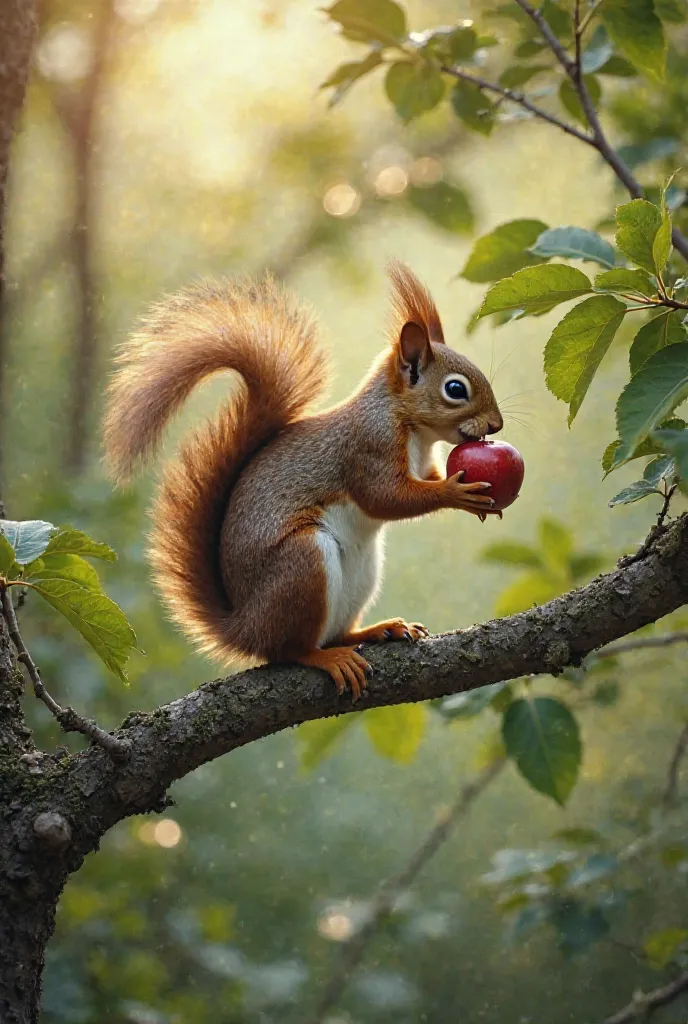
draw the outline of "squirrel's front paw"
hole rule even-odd
[[[466,484],[462,482],[465,473],[463,470],[447,478],[445,482],[450,507],[464,510],[478,514],[483,514],[494,506],[494,499],[482,492],[489,490],[491,485],[487,482],[481,481]]]

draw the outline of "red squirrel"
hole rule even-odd
[[[462,483],[462,472],[446,479],[433,460],[433,445],[440,440],[455,444],[501,430],[503,420],[488,380],[472,362],[446,345],[438,312],[428,291],[405,265],[394,261],[389,270],[393,289],[390,343],[350,398],[320,414],[307,411],[326,389],[328,367],[312,315],[272,280],[201,283],[157,304],[121,350],[109,393],[104,428],[105,453],[113,476],[122,482],[157,447],[166,424],[199,382],[216,371],[235,370],[242,382],[215,417],[184,442],[176,459],[166,466],[153,506],[149,556],[156,581],[173,619],[203,651],[228,663],[240,656],[260,662],[291,662],[323,669],[332,677],[340,694],[348,687],[358,699],[370,668],[360,651],[361,643],[426,637],[426,627],[397,618],[361,628],[360,619],[377,594],[382,570],[384,523],[418,516],[445,508],[462,509],[484,518],[492,503],[486,482]]]

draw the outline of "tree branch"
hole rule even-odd
[[[611,645],[595,653],[596,658],[604,658],[615,657],[620,654],[641,649],[665,647],[681,643],[688,643],[688,631],[679,631],[672,633],[668,633],[660,636],[642,637]]]
[[[130,744],[131,758],[118,765],[94,746],[75,755],[59,769],[51,808],[69,817],[70,800],[89,797],[88,823],[71,823],[89,831],[74,839],[86,853],[106,830],[123,818],[161,806],[169,784],[206,762],[253,741],[292,726],[354,710],[426,700],[525,675],[560,672],[567,664],[579,664],[589,653],[660,618],[688,602],[688,514],[670,524],[642,559],[598,578],[585,587],[523,613],[412,644],[398,643],[365,649],[374,672],[366,697],[353,708],[348,697],[339,698],[325,674],[295,666],[267,666],[203,684],[195,691],[149,714],[132,713],[116,735]]]
[[[531,113],[536,117],[557,127],[561,130],[583,142],[596,148],[595,140],[590,136],[556,117],[527,99],[524,94],[499,85],[458,68],[442,65],[441,70],[452,77],[467,82],[485,90],[493,92],[519,105]]]
[[[531,6],[528,0],[516,0],[521,9],[528,15],[537,27],[552,52],[574,85],[592,132],[592,139],[584,134],[582,138],[595,148],[633,198],[642,198],[644,194],[642,187],[607,139],[585,81],[576,61],[571,57],[546,20],[541,11]],[[688,239],[677,228],[673,228],[672,233],[673,244],[683,257],[688,261]],[[580,35],[590,19],[586,18],[583,24],[575,27],[577,52],[580,46]]]
[[[688,748],[688,722],[683,727],[679,735],[674,748],[668,769],[666,786],[663,794],[662,801],[665,806],[670,806],[676,802],[678,790],[678,777],[681,764]]]
[[[668,1004],[675,1000],[679,995],[688,990],[688,972],[685,972],[673,981],[646,994],[639,993],[635,996],[630,1004],[611,1016],[605,1019],[604,1024],[632,1024],[646,1019],[655,1009]]]
[[[398,874],[384,881],[373,899],[365,923],[346,945],[337,961],[337,967],[325,989],[309,1024],[325,1024],[327,1014],[339,1001],[353,972],[360,963],[370,942],[380,926],[393,910],[398,899],[411,885],[420,872],[435,855],[478,797],[499,773],[507,761],[501,756],[463,787],[454,803],[430,831],[404,867]]]

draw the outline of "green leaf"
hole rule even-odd
[[[570,561],[570,570],[573,583],[577,585],[582,582],[584,582],[597,573],[603,568],[607,561],[603,556],[593,553],[582,553],[578,555],[572,555]]]
[[[644,480],[639,480],[624,488],[618,493],[608,502],[608,506],[611,508],[621,504],[630,504],[654,494],[660,494],[656,487]]]
[[[520,575],[514,583],[504,589],[497,600],[495,606],[495,616],[500,617],[514,614],[544,603],[556,597],[563,591],[548,575],[541,571],[534,571]]]
[[[643,949],[650,966],[657,970],[663,970],[674,959],[675,955],[688,938],[688,930],[681,928],[669,928],[654,933],[644,942]]]
[[[617,680],[604,680],[597,684],[593,691],[592,696],[593,701],[600,707],[605,708],[611,707],[617,703],[620,695],[620,686]]]
[[[551,70],[550,65],[515,65],[505,70],[499,77],[499,84],[506,88],[513,89],[518,88],[528,82],[537,75]]]
[[[653,432],[652,439],[672,456],[678,473],[682,480],[688,480],[688,431],[684,430],[661,429]]]
[[[629,358],[631,374],[636,374],[654,353],[670,345],[685,342],[688,338],[688,333],[681,322],[684,315],[681,311],[664,309],[659,315],[654,317],[641,328],[636,335],[629,351]]]
[[[401,41],[405,38],[407,30],[405,10],[392,0],[338,0],[330,8],[324,9],[330,19],[340,24],[344,35],[351,40],[372,43],[393,44]]]
[[[378,50],[373,50],[364,60],[342,64],[321,84],[320,89],[334,88],[329,100],[329,106],[332,107],[341,100],[355,82],[379,66],[382,62],[382,56]]]
[[[527,250],[548,227],[542,221],[531,219],[519,219],[500,225],[477,240],[461,274],[464,279],[476,283],[488,283],[511,275],[527,266],[540,264],[544,261]]]
[[[22,565],[29,563],[42,554],[47,548],[51,535],[55,529],[53,524],[43,521],[20,521],[0,520],[0,531],[6,538],[14,550],[16,562]]]
[[[537,569],[543,566],[536,550],[525,544],[511,541],[505,541],[492,544],[483,549],[480,556],[482,560],[510,565],[517,565]]]
[[[544,363],[547,387],[558,398],[570,404],[569,424],[573,421],[597,370],[627,312],[627,307],[611,295],[597,295],[585,300],[571,309],[555,328],[545,348]]]
[[[478,38],[474,29],[470,27],[459,27],[448,35],[447,42],[447,47],[449,59],[452,64],[459,64],[472,59],[478,46]]]
[[[613,49],[611,41],[603,25],[598,25],[589,42],[582,54],[581,67],[585,75],[592,74],[600,70],[607,62],[612,55]]]
[[[534,39],[532,40],[527,40],[518,45],[514,53],[515,56],[520,59],[528,59],[541,53],[546,48],[546,44]]]
[[[600,16],[610,36],[622,52],[636,67],[658,80],[664,76],[667,46],[661,21],[655,12],[653,0],[605,0],[600,9]]]
[[[628,203],[617,207],[616,216],[617,225],[616,242],[618,248],[636,265],[654,274],[656,270],[655,258],[653,249],[656,236],[662,224],[662,215],[658,207],[643,199],[635,199]]]
[[[643,142],[619,146],[617,151],[622,160],[630,169],[634,169],[644,163],[673,156],[677,148],[677,139],[670,137],[664,137],[660,136]]]
[[[613,247],[596,233],[579,227],[560,227],[545,230],[528,250],[535,255],[549,259],[553,257],[562,257],[568,259],[578,259],[595,262],[604,267],[614,268],[615,264],[615,256]]]
[[[603,67],[600,69],[599,74],[616,77],[634,77],[638,75],[638,71],[632,63],[619,55],[612,55]]]
[[[665,480],[673,480],[676,475],[676,466],[673,458],[669,455],[659,455],[651,460],[645,467],[643,474],[643,480],[657,488],[661,482]]]
[[[45,554],[76,554],[86,557],[98,558],[111,563],[117,561],[117,556],[114,550],[104,543],[95,541],[82,531],[68,527],[61,527],[57,532],[53,534],[45,550]]]
[[[95,569],[83,558],[77,554],[47,553],[43,556],[26,566],[25,581],[32,583],[38,580],[53,579],[60,579],[69,580],[86,589],[98,594],[103,594],[101,582]]]
[[[541,265],[520,270],[508,278],[498,281],[488,292],[478,314],[479,318],[502,310],[515,309],[523,309],[523,315],[530,315],[549,310],[558,304],[581,296],[591,291],[591,284],[585,274],[575,268],[563,265]]]
[[[534,789],[550,797],[563,807],[577,780],[581,761],[581,744],[578,726],[574,717],[565,705],[552,697],[537,697],[532,699],[519,699],[512,702],[503,717],[503,737],[507,755],[514,761],[522,775]]]
[[[566,900],[554,904],[550,913],[550,919],[558,933],[558,945],[563,954],[570,956],[587,950],[591,945],[605,936],[609,930],[609,924],[599,907],[594,906],[588,907],[575,900]]]
[[[508,682],[501,682],[480,687],[464,693],[458,693],[442,699],[439,706],[439,711],[442,716],[450,720],[459,720],[475,717],[492,704],[493,700],[508,686]]]
[[[653,440],[658,435],[658,431],[654,431],[651,437],[646,438],[626,461],[630,461],[650,455],[661,453],[665,450],[659,440]],[[602,466],[606,476],[614,469],[614,456],[620,444],[618,439],[609,444],[603,453]],[[686,428],[687,424],[681,419],[673,416],[660,424],[660,430],[680,431]]]
[[[600,832],[594,829],[583,827],[571,827],[558,830],[553,834],[553,838],[560,839],[567,843],[577,846],[589,846],[587,845],[599,846],[604,844],[604,839]]]
[[[430,64],[415,62],[400,61],[391,65],[385,79],[385,89],[388,97],[394,106],[400,118],[406,123],[437,106],[444,96],[444,81],[438,69]]]
[[[688,5],[685,0],[654,0],[654,6],[655,12],[662,21],[673,24],[680,24],[685,22],[688,17]]]
[[[679,405],[688,397],[688,341],[666,347],[655,353],[633,377],[620,396],[616,408],[616,417],[620,443],[614,455],[613,466],[617,466],[628,460],[641,442]]]
[[[296,740],[300,750],[300,762],[302,769],[308,771],[315,767],[331,754],[334,748],[341,740],[344,733],[360,720],[356,715],[348,714],[317,721],[304,722],[296,731]]]
[[[665,268],[668,261],[672,246],[672,223],[666,200],[667,191],[674,175],[672,175],[662,186],[660,194],[661,222],[653,243],[653,257],[656,275],[660,275]]]
[[[469,199],[465,191],[445,181],[440,181],[427,187],[409,187],[407,195],[412,206],[427,217],[434,225],[454,234],[464,234],[472,231],[474,223],[474,216]]]
[[[571,80],[567,77],[562,81],[559,91],[559,97],[562,104],[569,114],[576,120],[587,127],[588,120],[580,101],[578,94]],[[601,87],[599,81],[592,75],[587,75],[583,77],[593,105],[597,110],[601,97]]]
[[[547,567],[556,576],[568,574],[570,558],[573,550],[573,541],[570,531],[561,523],[550,517],[544,516],[539,520],[538,531],[540,545]]]
[[[15,551],[11,544],[4,534],[0,532],[0,574],[7,579],[16,562]]]
[[[456,115],[470,128],[486,136],[490,134],[494,125],[494,105],[478,88],[466,82],[458,81],[451,91],[451,104]]]
[[[48,569],[43,575],[39,572],[34,575],[31,586],[75,627],[93,648],[110,670],[125,681],[126,677],[124,669],[131,652],[136,647],[136,637],[124,614],[119,607],[102,593],[88,587],[88,574],[82,569],[80,574],[74,567],[72,571],[66,569],[64,578]],[[70,555],[55,556],[51,557],[71,560],[79,557]],[[95,572],[90,565],[79,558],[90,572]]]
[[[595,291],[602,292],[614,292],[619,294],[634,293],[646,297],[653,297],[656,293],[656,286],[645,271],[640,269],[616,268],[597,275],[594,284]]]
[[[375,708],[365,712],[364,724],[369,737],[378,754],[402,764],[410,763],[414,758],[423,736],[425,725],[426,711],[421,704],[405,704],[395,706]]]

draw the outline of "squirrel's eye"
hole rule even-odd
[[[447,378],[443,384],[443,390],[445,398],[452,402],[468,401],[470,397],[468,385],[464,378],[457,375]]]

